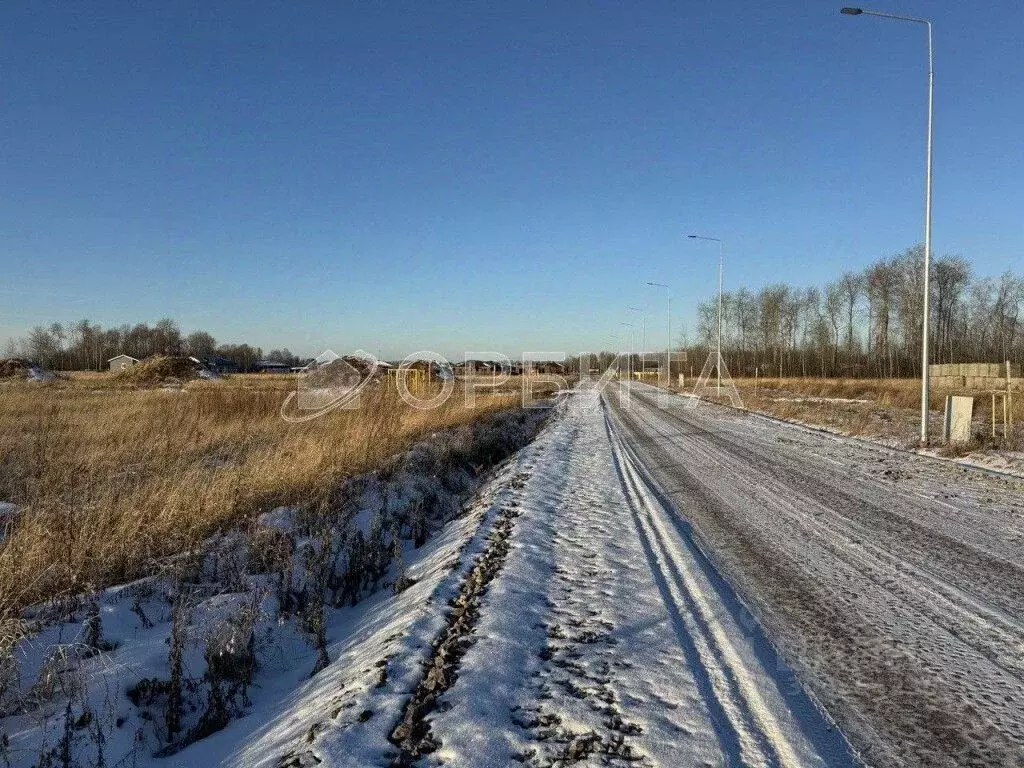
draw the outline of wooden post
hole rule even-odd
[[[755,367],[755,376],[754,391],[754,395],[755,399],[757,398],[758,380],[758,375],[759,371],[758,367]]]
[[[992,422],[991,431],[991,435],[994,439],[996,436],[996,396],[995,392],[991,392],[991,418]]]
[[[1008,359],[1005,363],[1006,367],[1006,394],[1004,398],[1004,435],[1008,438],[1012,435],[1013,427],[1012,394],[1011,362]]]

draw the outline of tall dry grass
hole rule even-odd
[[[365,394],[360,410],[337,410],[308,423],[287,423],[279,417],[279,408],[292,385],[287,377],[236,377],[218,382],[194,382],[179,390],[120,388],[110,377],[89,376],[68,378],[52,386],[8,383],[0,387],[0,500],[17,503],[22,513],[13,532],[0,546],[0,623],[30,602],[129,580],[150,571],[159,560],[186,550],[214,532],[276,505],[329,503],[346,478],[377,466],[430,431],[471,421],[519,402],[512,392],[478,397],[472,409],[455,395],[442,408],[419,412],[402,403],[393,388],[380,387]]]
[[[898,439],[911,444],[916,441],[919,424],[920,379],[838,379],[793,377],[789,378],[760,378],[756,381],[752,378],[740,378],[734,380],[747,408],[783,418],[839,429],[848,434]],[[981,431],[991,418],[991,401],[989,395],[932,387],[929,404],[933,429],[940,430],[946,395],[951,394],[975,394],[975,419]],[[1013,407],[1014,434],[1010,440],[990,441],[993,447],[1020,449],[1024,444],[1024,392],[1014,392]],[[997,407],[1001,430],[1001,402]]]
[[[882,407],[911,408],[917,407],[920,401],[920,379],[838,379],[793,377],[789,378],[761,378],[756,382],[759,389],[774,396],[788,394],[798,396],[860,400],[870,400]],[[742,393],[752,392],[756,381],[750,377],[734,380]],[[932,391],[931,404],[932,408],[942,408],[945,392]]]

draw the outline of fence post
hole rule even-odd
[[[991,435],[994,439],[996,436],[996,393],[992,391],[991,396],[991,418],[992,422],[991,431]]]
[[[1010,360],[1006,360],[1005,364],[1006,368],[1006,394],[1004,398],[1004,435],[1008,438],[1012,435],[1013,427],[1012,392],[1012,369]]]

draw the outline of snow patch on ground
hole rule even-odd
[[[1015,451],[1002,451],[990,449],[985,449],[973,452],[964,457],[952,459],[941,456],[934,451],[926,450],[918,451],[923,455],[937,458],[957,464],[1024,478],[1024,453]]]
[[[812,402],[835,403],[850,404],[854,403],[861,404],[875,402],[869,399],[857,399],[834,397],[813,396],[807,395],[805,396],[781,397],[774,397],[769,399],[775,402]]]
[[[33,367],[28,370],[27,379],[29,381],[47,383],[55,380],[57,375],[52,372],[38,367]]]

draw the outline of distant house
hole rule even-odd
[[[555,374],[562,375],[566,373],[566,366],[560,362],[552,361],[543,361],[535,362],[531,361],[526,363],[526,370],[536,374]]]
[[[452,365],[452,369],[455,375],[460,376],[469,376],[475,374],[476,370],[475,361],[465,361],[467,362],[462,362]]]
[[[292,367],[286,363],[270,360],[259,360],[254,364],[254,368],[257,372],[264,373],[289,373]]]
[[[464,376],[481,375],[489,375],[491,376],[501,374],[515,375],[517,371],[515,364],[508,364],[498,361],[469,360],[456,364],[452,367],[456,375]]]
[[[112,358],[107,361],[110,372],[118,372],[131,367],[137,364],[139,360],[126,354],[122,354]]]

